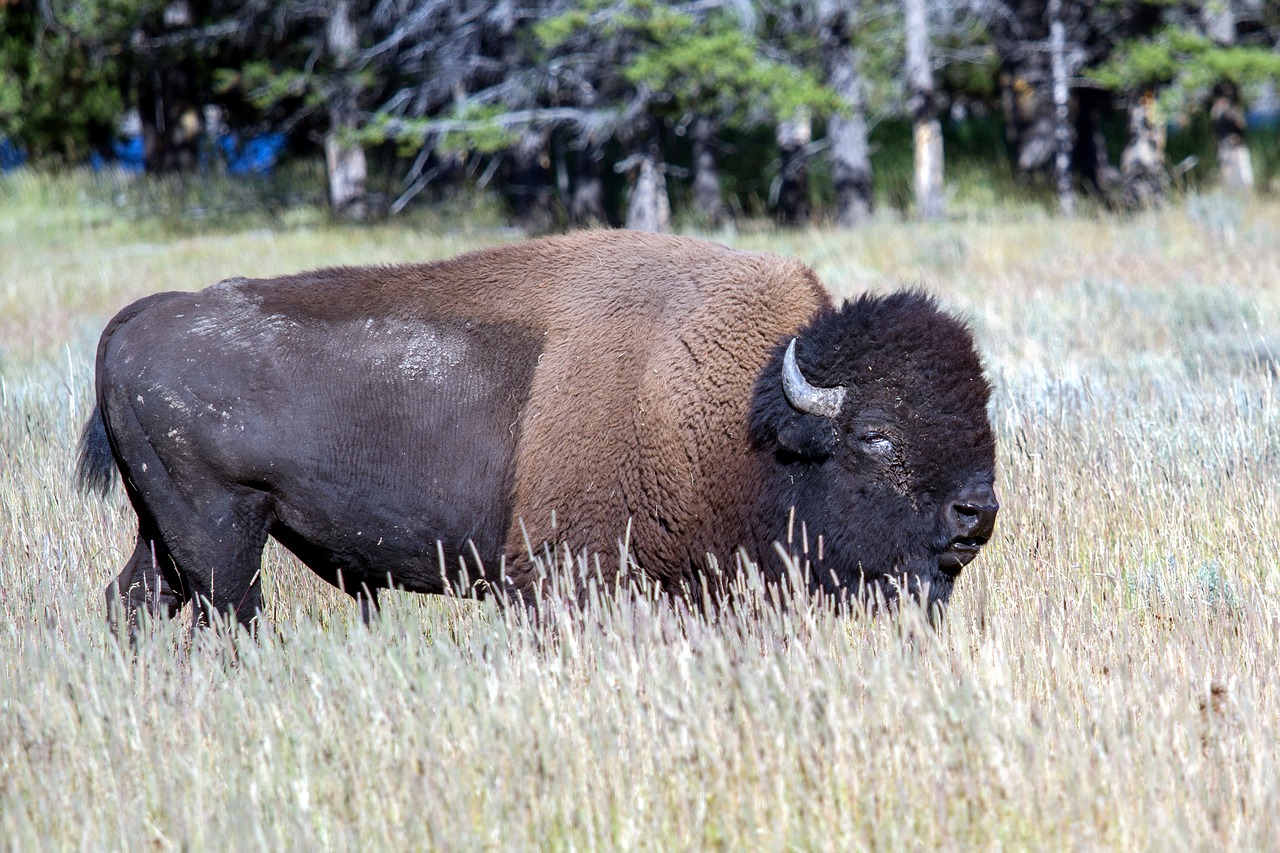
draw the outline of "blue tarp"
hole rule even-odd
[[[111,140],[109,153],[105,156],[97,150],[91,152],[89,159],[90,165],[94,170],[101,170],[109,165],[127,172],[141,172],[144,168],[144,149],[141,135],[122,139]]]
[[[264,133],[249,138],[241,144],[237,135],[233,133],[226,133],[219,136],[216,141],[217,147],[225,159],[228,173],[235,175],[267,175],[273,169],[285,147],[287,139],[283,133]]]
[[[213,153],[225,162],[228,175],[269,175],[286,147],[287,139],[283,133],[265,133],[251,136],[242,143],[237,134],[228,132],[215,137]],[[90,164],[96,171],[110,165],[128,172],[141,172],[145,166],[143,141],[141,135],[113,140],[108,155],[95,151],[90,155]],[[201,161],[203,166],[209,166],[208,158],[202,155]]]
[[[8,171],[22,166],[26,160],[26,152],[8,138],[0,138],[0,171]]]
[[[1280,111],[1273,107],[1253,108],[1246,111],[1246,123],[1249,129],[1258,129],[1273,130],[1280,126]]]

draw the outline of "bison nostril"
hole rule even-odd
[[[952,519],[957,539],[978,540],[980,544],[990,538],[994,528],[994,523],[999,505],[958,502],[952,505]]]

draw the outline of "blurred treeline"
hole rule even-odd
[[[496,0],[0,0],[0,161],[54,164],[99,160],[134,139],[147,173],[209,173],[256,139],[279,140],[293,160],[324,161],[323,190],[335,215],[356,219],[397,213],[412,205],[479,190],[500,196],[515,224],[534,230],[603,222],[663,230],[676,214],[705,227],[738,217],[767,215],[793,225],[817,218],[852,226],[885,205],[922,216],[941,215],[954,192],[955,168],[1018,192],[1053,199],[1068,213],[1082,194],[1109,208],[1157,204],[1174,181],[1220,182],[1243,192],[1268,185],[1277,165],[1259,139],[1274,140],[1280,60],[1280,5],[1262,0],[1191,2],[1108,0],[902,0],[893,3],[765,0]]]

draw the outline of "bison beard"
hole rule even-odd
[[[433,264],[324,270],[270,280],[234,279],[195,293],[156,294],[124,309],[104,330],[97,358],[97,408],[81,439],[80,478],[87,486],[109,487],[118,468],[139,521],[136,549],[107,594],[110,609],[170,614],[191,600],[202,622],[214,608],[249,623],[260,611],[260,558],[267,536],[275,537],[322,577],[372,605],[382,587],[437,593],[493,590],[527,598],[545,581],[533,553],[596,555],[608,581],[620,570],[619,543],[629,532],[628,557],[649,579],[676,595],[718,588],[743,553],[772,581],[785,573],[773,544],[802,529],[810,546],[812,584],[838,595],[869,589],[893,600],[902,589],[945,603],[960,570],[990,537],[998,507],[994,491],[994,441],[986,414],[989,391],[968,330],[920,292],[858,298],[835,308],[812,272],[797,261],[682,238],[625,232],[586,232],[472,253]]]

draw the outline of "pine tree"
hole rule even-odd
[[[1168,9],[1159,25],[1148,33],[1120,42],[1109,61],[1092,70],[1091,76],[1102,85],[1127,97],[1130,117],[1130,137],[1122,163],[1124,200],[1131,205],[1144,205],[1161,198],[1167,178],[1163,155],[1164,128],[1173,117],[1209,112],[1218,136],[1219,165],[1226,183],[1244,189],[1253,182],[1243,139],[1244,123],[1238,94],[1259,83],[1273,83],[1280,78],[1280,54],[1265,40],[1242,43],[1233,39],[1223,44],[1221,29],[1233,30],[1242,23],[1238,18],[1225,24],[1210,17],[1185,17],[1176,9]],[[1205,30],[1220,32],[1218,41]]]
[[[838,105],[837,97],[819,82],[818,75],[772,55],[755,31],[754,22],[741,18],[741,4],[721,3],[670,5],[638,0],[587,3],[540,22],[537,33],[546,54],[542,62],[551,78],[574,82],[558,91],[557,103],[591,111],[574,120],[579,128],[589,127],[598,139],[602,135],[617,139],[631,150],[625,164],[631,180],[628,225],[664,223],[663,209],[667,209],[661,139],[665,133],[694,134],[696,196],[703,221],[716,222],[721,208],[715,152],[719,130],[751,128],[792,117],[803,111],[825,114]],[[577,96],[586,91],[606,109],[590,106]]]
[[[0,111],[0,138],[8,137],[23,146],[33,160],[81,161],[95,149],[105,149],[124,109],[119,82],[125,72],[120,49],[110,50],[97,35],[113,29],[117,21],[89,4],[75,7],[73,15],[63,4],[49,3],[42,9],[38,3],[23,0],[0,4]]]

